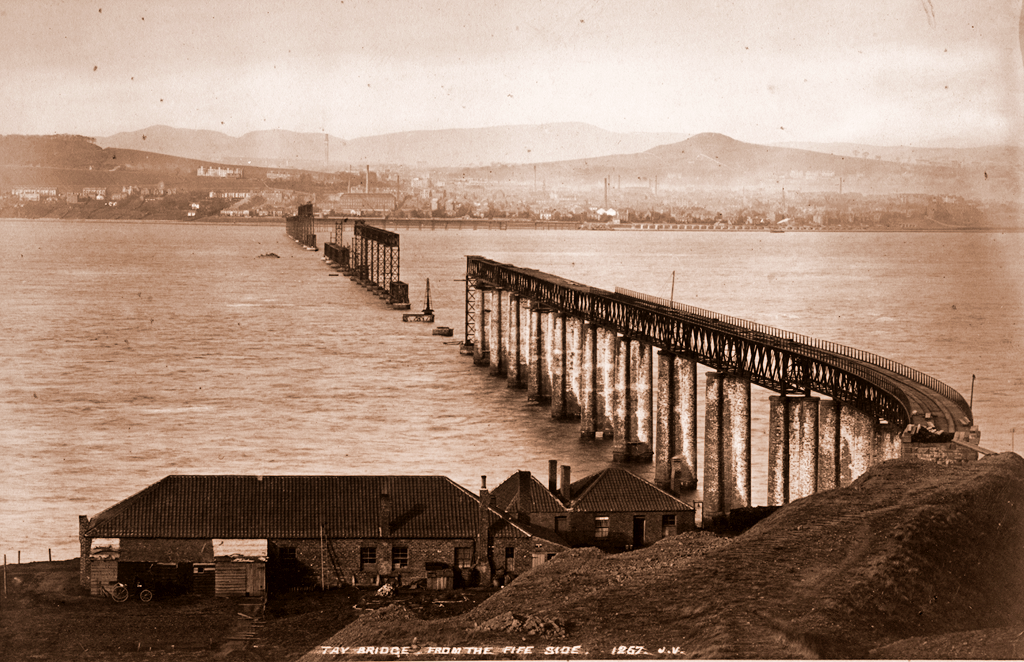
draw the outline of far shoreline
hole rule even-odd
[[[464,229],[513,231],[517,230],[623,232],[657,232],[680,233],[704,232],[780,234],[767,227],[756,227],[734,226],[723,228],[678,226],[653,228],[626,226],[591,229],[575,227],[550,227],[549,222],[537,221],[543,228],[522,227],[523,219],[439,219],[389,219],[388,224],[404,229],[417,230],[445,231],[449,228],[423,228],[415,226],[429,223],[438,224],[449,222],[472,225],[468,227],[450,228],[456,230]],[[133,224],[226,226],[276,226],[285,227],[285,217],[261,218],[240,218],[221,219],[217,217],[204,217],[196,219],[138,219],[27,217],[0,217],[0,222],[16,222]],[[810,227],[790,228],[783,230],[783,234],[848,233],[903,233],[914,234],[931,233],[994,234],[1015,234],[1024,233],[1024,226],[992,226],[973,228],[840,228]],[[366,218],[352,217],[345,220],[365,220],[371,223],[381,221],[381,218]],[[518,225],[500,228],[499,224],[514,222]],[[482,227],[494,222],[495,228]],[[326,222],[333,219],[318,219]]]

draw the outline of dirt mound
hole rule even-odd
[[[572,550],[529,572],[467,614],[440,621],[422,622],[399,610],[381,610],[346,627],[325,643],[335,646],[414,646],[429,659],[431,646],[541,646],[522,657],[543,657],[544,646],[580,645],[579,657],[767,658],[891,656],[897,641],[924,636],[938,647],[928,657],[952,657],[965,648],[940,638],[954,632],[998,628],[1024,629],[1024,517],[1024,459],[1011,453],[964,465],[945,467],[925,462],[895,461],[878,465],[847,488],[814,495],[785,506],[741,536],[725,540],[703,532],[680,535],[643,550],[610,556],[593,549]],[[563,624],[564,637],[542,631],[480,627],[507,621],[507,615]],[[972,647],[969,657],[991,657]],[[629,654],[621,646],[643,646]]]

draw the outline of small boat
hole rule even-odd
[[[452,337],[454,332],[452,328],[443,326],[438,326],[433,329],[432,335],[439,336]]]
[[[421,313],[411,313],[403,314],[403,322],[413,322],[434,323],[434,318],[433,311],[430,305],[430,291],[429,278],[426,281],[426,296],[425,307]]]

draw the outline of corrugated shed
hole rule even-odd
[[[545,513],[549,512],[564,513],[568,511],[557,498],[539,481],[531,474],[530,486],[531,484],[530,494],[532,501],[531,513]],[[512,513],[518,511],[519,503],[519,486],[516,473],[514,473],[497,487],[493,492],[496,507],[506,512]]]
[[[691,510],[690,506],[663,490],[625,470],[612,467],[575,482],[571,485],[571,510],[575,512],[649,512]]]
[[[95,516],[87,535],[98,537],[207,538],[319,538],[322,532],[332,538],[467,538],[475,536],[480,513],[476,495],[443,476],[201,476],[169,476]],[[381,494],[389,495],[391,516],[389,522],[381,522]]]

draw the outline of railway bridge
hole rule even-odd
[[[938,380],[882,356],[619,288],[613,293],[537,271],[469,255],[467,259],[465,332],[476,364],[489,366],[492,374],[505,377],[510,388],[525,388],[528,400],[550,405],[553,418],[579,418],[581,438],[612,437],[614,461],[655,461],[655,483],[664,489],[687,490],[697,489],[697,363],[715,369],[706,375],[703,490],[705,514],[712,515],[751,505],[751,383],[775,392],[769,406],[768,504],[777,506],[818,491],[847,485],[873,464],[901,456],[902,434],[908,423],[921,423],[956,436],[978,444],[971,409],[960,394]]]

